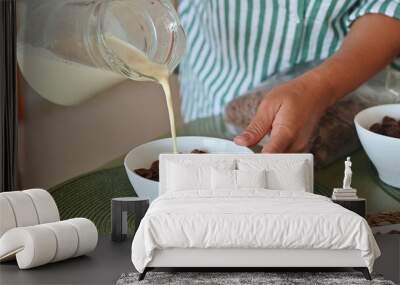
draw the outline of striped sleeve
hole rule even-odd
[[[356,4],[355,8],[350,14],[348,18],[348,26],[358,18],[367,14],[382,14],[400,20],[400,0],[363,0],[358,4]]]
[[[352,23],[360,17],[369,14],[381,14],[400,20],[400,0],[363,0],[349,15],[347,23],[348,29]],[[400,70],[400,58],[397,58],[391,65],[394,69]]]

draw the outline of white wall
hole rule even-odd
[[[139,82],[127,81],[80,105],[69,107],[57,106],[43,99],[23,80],[22,87],[24,114],[24,119],[20,126],[20,156],[19,163],[21,188],[40,187],[48,188],[67,179],[94,169],[115,158],[127,152],[135,146],[153,139],[170,131],[164,97],[159,85],[151,82]],[[179,116],[178,95],[178,85],[176,77],[172,77],[171,82],[176,112]],[[178,124],[182,120],[178,118]]]

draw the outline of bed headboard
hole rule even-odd
[[[192,161],[196,163],[200,163],[203,161],[208,163],[213,160],[218,160],[220,159],[227,160],[231,159],[236,161],[242,159],[249,159],[265,160],[272,163],[279,161],[298,162],[304,161],[306,166],[306,178],[308,182],[306,191],[313,193],[314,178],[313,177],[313,154],[306,154],[161,154],[159,158],[159,175],[160,179],[159,188],[159,195],[160,195],[166,192],[167,170],[167,162],[173,162]]]

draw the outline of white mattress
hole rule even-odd
[[[380,254],[379,250],[367,222],[360,216],[332,202],[326,197],[305,192],[249,189],[231,192],[227,191],[213,194],[202,191],[187,191],[166,193],[154,201],[142,221],[134,238],[132,246],[132,260],[135,267],[140,273],[153,260],[155,250],[175,248],[190,248],[207,249],[211,248],[280,249],[310,249],[359,250],[366,265],[371,272],[374,261]]]

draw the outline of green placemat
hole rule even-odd
[[[111,199],[115,197],[136,196],[136,195],[129,181],[124,168],[121,164],[123,159],[118,159],[113,163],[114,167],[109,167],[76,177],[49,189],[55,200],[58,206],[62,220],[77,217],[86,217],[93,221],[96,225],[100,233],[111,233]],[[356,170],[354,174],[353,181],[354,186],[358,189],[359,196],[367,199],[367,203],[368,213],[374,213],[390,211],[398,211],[400,208],[400,190],[389,186],[380,181],[375,170],[371,164],[363,151],[358,151],[352,155],[353,164]],[[340,185],[343,174],[343,161],[341,160],[332,165],[315,173],[314,189],[314,193],[330,197],[333,187]],[[129,232],[134,228],[134,218],[129,215]]]
[[[127,176],[123,165],[111,168],[103,169],[79,176],[49,189],[57,204],[60,214],[62,220],[77,217],[84,217],[89,219],[94,222],[100,234],[109,234],[111,231],[111,199],[117,197],[136,196]],[[314,192],[323,195],[330,195],[329,190],[320,185],[315,185]],[[129,216],[128,221],[128,229],[131,233],[135,225],[133,216]]]
[[[60,212],[61,219],[67,219],[77,217],[84,217],[89,219],[96,224],[99,233],[106,234],[111,232],[111,199],[115,197],[137,196],[132,187],[129,181],[123,166],[120,166],[111,168],[99,170],[70,179],[63,183],[48,189],[54,198]],[[134,226],[134,218],[129,216],[128,221],[129,225],[127,229],[131,230]]]

